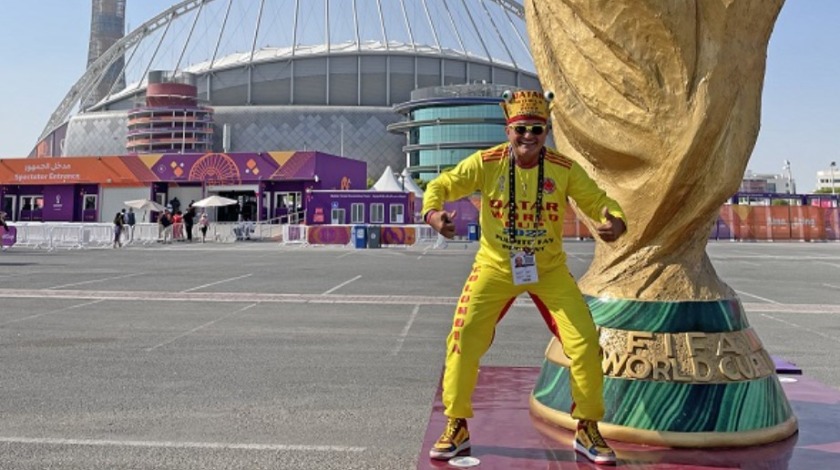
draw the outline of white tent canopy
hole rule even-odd
[[[423,198],[424,192],[415,182],[408,171],[408,168],[405,168],[401,174],[401,176],[404,186],[405,190],[413,192],[417,198]]]
[[[140,210],[149,211],[162,212],[166,209],[164,206],[154,201],[147,199],[140,199],[136,200],[132,200],[124,201],[124,205],[128,207]]]
[[[217,207],[238,204],[237,200],[219,196],[217,195],[210,196],[195,202],[192,205],[196,207]]]
[[[394,175],[394,173],[391,167],[387,166],[385,170],[379,179],[371,188],[370,190],[388,192],[404,192],[408,189],[404,188]]]

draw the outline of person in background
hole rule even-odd
[[[615,454],[599,433],[598,422],[604,417],[603,380],[599,336],[587,305],[568,268],[562,244],[564,218],[568,198],[573,199],[580,210],[598,224],[596,232],[605,242],[613,242],[625,232],[624,213],[618,203],[605,194],[579,164],[554,149],[544,147],[549,128],[551,94],[525,90],[505,93],[501,104],[505,114],[507,142],[486,150],[476,152],[429,183],[424,196],[423,218],[433,229],[447,238],[455,236],[455,213],[443,210],[443,203],[481,191],[480,227],[482,235],[480,246],[456,307],[447,343],[442,399],[448,421],[444,431],[429,453],[431,459],[447,460],[471,448],[467,419],[473,417],[472,395],[478,379],[480,359],[491,346],[497,324],[519,294],[529,293],[551,332],[560,340],[571,365],[572,418],[578,420],[574,446],[577,451],[596,463],[615,464]]]
[[[199,225],[202,237],[202,243],[204,243],[206,239],[206,236],[209,225],[209,220],[207,216],[206,212],[202,212],[199,221]]]
[[[120,210],[123,222],[123,227],[121,231],[121,241],[124,245],[128,243],[128,237],[127,216],[127,212],[125,208]]]
[[[123,213],[118,211],[115,216],[113,223],[113,228],[114,238],[113,247],[116,248],[122,247],[122,243],[121,238],[124,224]]]
[[[5,235],[5,233],[9,231],[9,227],[6,220],[6,212],[0,211],[0,228],[4,229],[1,231],[0,236]],[[6,251],[7,247],[0,238],[0,244],[2,251]]]
[[[180,210],[176,210],[172,216],[173,226],[172,224],[173,236],[174,240],[178,241],[182,241],[184,239],[183,232],[183,219],[182,214]]]
[[[161,228],[162,236],[162,243],[167,244],[172,242],[173,224],[172,214],[169,210],[165,210],[161,216],[159,222]]]
[[[194,201],[192,201],[183,216],[183,220],[184,226],[186,233],[186,237],[188,242],[192,242],[193,238],[193,228],[195,220],[196,212],[195,207],[192,205]]]
[[[171,210],[174,213],[180,211],[181,204],[180,200],[176,197],[174,197],[170,200]]]
[[[246,217],[243,223],[243,231],[246,240],[250,240],[256,228],[256,223],[248,217]]]
[[[125,216],[125,225],[126,225],[125,229],[127,233],[128,239],[128,243],[132,243],[133,239],[134,231],[136,223],[136,216],[134,212],[133,208],[129,208],[127,213]]]

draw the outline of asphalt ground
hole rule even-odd
[[[43,251],[15,248],[0,254],[0,469],[343,469],[414,469],[427,450],[421,448],[443,363],[444,340],[450,326],[453,307],[474,256],[475,244],[451,243],[446,249],[408,248],[284,247],[270,243],[244,242],[233,244],[177,244],[113,249]],[[840,321],[840,243],[710,243],[707,250],[720,276],[738,292],[752,324],[769,352],[801,367],[806,375],[840,389]],[[550,335],[532,304],[522,300],[504,317],[484,365],[539,367]],[[566,241],[570,269],[579,278],[590,264],[594,245],[590,242]]]

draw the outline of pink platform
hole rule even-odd
[[[642,446],[611,441],[619,460],[617,468],[688,469],[716,469],[749,468],[765,470],[800,469],[840,469],[840,392],[801,375],[780,375],[785,390],[799,422],[799,433],[784,441],[774,444],[742,449],[677,449]],[[539,373],[539,367],[482,367],[474,399],[475,418],[470,420],[472,450],[470,455],[481,460],[476,469],[535,469],[545,470],[591,468],[605,468],[590,463],[572,450],[573,433],[544,424],[530,415],[528,401],[531,390]],[[416,469],[456,468],[443,461],[433,461],[428,458],[428,450],[445,426],[439,387]]]

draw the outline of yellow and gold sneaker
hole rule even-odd
[[[616,457],[614,452],[602,437],[598,429],[598,425],[596,421],[581,420],[578,424],[575,439],[575,450],[583,455],[596,464],[603,464],[612,465],[616,463]]]
[[[430,458],[438,460],[447,460],[469,449],[470,448],[469,435],[466,418],[449,418],[447,425],[443,433],[431,449],[429,453]]]

